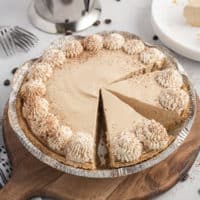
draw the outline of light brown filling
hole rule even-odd
[[[109,130],[108,129],[109,135],[109,140],[111,140],[113,136],[114,136],[122,132],[123,131],[128,131],[132,130],[135,125],[139,122],[144,119],[146,119],[147,118],[143,117],[133,109],[130,107],[125,103],[111,93],[106,90],[102,90],[102,93],[103,105],[106,121],[109,122],[107,127]],[[117,117],[116,114],[116,113],[118,113]]]
[[[99,89],[107,85],[112,82],[127,76],[131,73],[138,71],[143,67],[148,67],[143,65],[133,57],[126,54],[121,50],[117,51],[101,50],[98,54],[92,55],[88,52],[84,52],[78,59],[71,59],[66,62],[64,68],[55,71],[52,78],[47,82],[47,87],[46,98],[50,103],[50,112],[57,115],[60,122],[71,127],[75,131],[84,131],[93,134],[96,129],[96,120],[98,103]]]
[[[163,108],[162,107],[159,103],[159,99],[158,98],[161,92],[164,88],[159,85],[155,80],[155,72],[154,74],[150,73],[151,74],[147,74],[140,76],[132,78],[116,83],[107,88],[116,95],[122,100],[127,103],[132,107],[138,112],[149,119],[154,119],[162,124],[168,129],[173,129],[177,122],[178,122],[182,119],[181,116],[174,111],[167,110]]]

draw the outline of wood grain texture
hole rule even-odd
[[[151,197],[158,195],[167,190],[177,183],[184,173],[188,171],[192,165],[200,149],[200,103],[198,103],[198,110],[196,118],[190,134],[184,143],[180,148],[164,161],[153,167],[136,174],[124,177],[109,179],[93,179],[80,177],[62,173],[42,163],[32,156],[22,145],[11,128],[8,122],[7,107],[5,109],[3,125],[4,140],[13,166],[13,172],[10,180],[2,190],[0,190],[0,200],[24,200],[34,196],[42,195],[43,196],[52,197],[59,200],[67,200],[71,199],[80,200],[86,200],[90,199],[101,200],[107,199],[112,200],[121,199],[119,200],[132,199],[148,199]]]

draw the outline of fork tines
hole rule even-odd
[[[18,26],[13,27],[7,26],[0,28],[0,45],[7,56],[9,55],[13,55],[16,51],[17,50],[22,50],[26,52],[27,52],[34,46],[37,41],[38,43],[38,38],[33,34],[26,30]]]

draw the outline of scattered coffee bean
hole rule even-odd
[[[113,21],[110,19],[105,19],[104,22],[105,24],[109,24]]]
[[[100,22],[102,21],[98,20],[92,25],[94,26],[98,26],[102,23]]]
[[[85,15],[87,11],[86,10],[82,10],[81,15],[84,16]]]
[[[159,38],[157,35],[154,35],[153,37],[153,41],[154,39],[155,41],[160,39]]]
[[[9,86],[10,84],[10,80],[6,79],[4,82],[5,87],[6,86]]]
[[[13,68],[11,72],[13,74],[15,74],[18,69],[17,67],[15,68]]]
[[[72,35],[74,33],[72,31],[68,30],[65,32],[65,35]]]
[[[65,22],[65,24],[69,23],[69,19],[66,19]]]
[[[187,180],[189,176],[188,173],[184,173],[186,174],[182,174],[182,176],[180,180],[182,182],[186,181]]]
[[[122,0],[116,0],[118,2]]]
[[[200,189],[198,189],[198,193],[200,196]]]

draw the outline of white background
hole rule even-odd
[[[27,16],[27,10],[31,0],[0,0],[0,25],[18,25],[32,32],[37,35],[40,41],[37,46],[28,53],[19,53],[12,57],[0,57],[0,116],[2,116],[3,109],[10,92],[11,88],[10,86],[3,86],[3,80],[12,78],[11,70],[29,59],[39,56],[42,50],[54,39],[59,36],[44,33],[34,28],[30,23]],[[108,25],[102,23],[100,26],[91,28],[81,33],[82,34],[92,33],[104,30],[120,30],[132,32],[140,36],[150,43],[158,44],[162,44],[161,42],[152,40],[152,36],[155,34],[151,26],[150,16],[151,0],[122,0],[118,2],[114,0],[101,0],[103,10],[101,18],[102,22],[106,18],[112,18],[112,24]],[[173,199],[178,200],[196,200],[200,199],[200,194],[197,192],[200,188],[200,155],[189,173],[189,178],[184,182],[179,183],[169,191],[157,198],[159,200],[169,200]],[[199,94],[200,94],[200,63],[187,59],[175,54],[175,55],[188,73]]]

